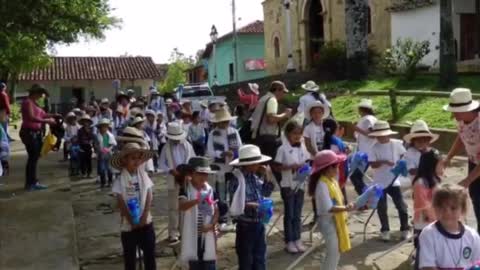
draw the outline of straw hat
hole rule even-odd
[[[187,134],[185,132],[181,125],[177,122],[172,122],[168,124],[167,128],[167,132],[166,137],[169,139],[179,141],[185,139]]]
[[[336,154],[334,151],[330,150],[323,150],[319,152],[318,152],[315,157],[313,163],[313,167],[312,174],[314,174],[323,169],[329,166],[340,163],[346,160],[346,155],[340,154]]]
[[[93,121],[92,120],[88,114],[84,114],[79,120],[78,122],[79,122],[82,126],[84,122],[88,122],[88,124],[86,124],[90,126],[93,125]]]
[[[213,123],[217,123],[230,121],[234,119],[236,119],[236,117],[231,116],[230,112],[228,110],[224,109],[220,109],[216,111],[212,120],[210,121]]]
[[[141,117],[137,116],[139,117],[135,117],[131,123],[130,125],[133,126],[137,125],[137,124],[145,122],[145,118]]]
[[[73,112],[69,112],[66,116],[65,118],[67,119],[71,118],[75,118],[76,116],[74,112],[72,111]]]
[[[229,165],[234,166],[243,166],[257,164],[266,162],[271,160],[271,157],[262,154],[259,147],[255,145],[247,144],[248,145],[243,145],[239,150],[239,158],[234,160],[233,161],[229,163]]]
[[[209,106],[208,101],[209,100],[203,100],[201,101],[200,102],[200,106],[204,108],[208,108],[208,104]]]
[[[388,122],[380,120],[377,120],[372,129],[372,132],[370,133],[369,134],[370,137],[377,137],[388,136],[398,134],[398,132],[392,131]]]
[[[286,86],[282,81],[277,81],[279,80],[272,82],[270,88],[271,86],[271,88],[275,86],[276,87],[281,87],[283,91],[283,92],[288,93],[289,93],[289,91]]]
[[[99,103],[104,104],[109,104],[110,103],[108,98],[104,98],[100,100],[102,101]]]
[[[111,166],[116,169],[121,170],[123,165],[123,158],[127,155],[135,153],[140,153],[142,162],[143,163],[151,159],[154,155],[154,151],[151,151],[144,148],[139,144],[134,142],[130,142],[124,145],[119,153],[113,155],[110,162]]]
[[[127,91],[127,95],[134,95],[135,94],[135,90],[131,89],[128,89]]]
[[[189,159],[187,166],[188,167],[193,171],[200,173],[213,174],[217,172],[216,170],[212,170],[210,162],[208,158],[202,157],[193,157]]]
[[[155,111],[151,110],[152,109],[147,109],[145,112],[146,117],[148,115],[156,116],[154,115],[156,115]]]
[[[130,113],[130,117],[137,117],[138,114],[142,114],[143,116],[143,110],[141,108],[135,107],[131,107],[129,113]]]
[[[444,106],[443,108],[445,111],[454,112],[469,112],[479,108],[479,102],[472,99],[472,94],[470,89],[464,88],[455,88],[451,93],[449,99],[449,104]]]
[[[166,105],[169,105],[173,103],[173,100],[169,98],[167,98],[165,102]]]
[[[358,105],[359,108],[364,108],[373,110],[373,103],[371,99],[361,99],[360,103]]]
[[[440,135],[431,133],[428,126],[426,122],[422,120],[416,120],[412,126],[410,130],[410,133],[405,135],[403,138],[407,143],[411,143],[411,140],[415,138],[425,137],[429,137],[431,138],[430,143],[432,143],[436,141],[439,137],[439,136]]]
[[[144,133],[140,130],[137,129],[133,127],[126,127],[122,132],[122,136],[117,136],[117,141],[126,142],[134,142],[139,143],[143,145],[147,144],[144,138]]]
[[[256,83],[248,83],[249,88],[255,95],[259,95],[260,94],[259,91],[259,85]]]
[[[71,111],[75,114],[83,114],[82,110],[79,108],[75,108]]]
[[[104,126],[102,125],[110,126],[111,124],[111,123],[110,119],[106,118],[102,118],[96,125],[97,127]]]
[[[329,117],[330,113],[330,108],[320,101],[317,100],[317,101],[310,103],[307,108],[306,114],[311,118],[311,114],[310,113],[313,108],[322,108],[324,112],[322,118],[322,119],[326,119]]]
[[[311,81],[307,81],[304,85],[303,83],[302,86],[301,86],[303,90],[311,92],[317,92],[320,88],[314,81],[310,80]]]

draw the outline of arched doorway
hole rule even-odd
[[[322,5],[321,0],[307,0],[305,7],[304,13],[306,25],[305,29],[306,33],[306,54],[308,67],[313,68],[319,56],[320,49],[324,45],[325,41],[324,28],[324,10]]]

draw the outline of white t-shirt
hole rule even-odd
[[[359,133],[355,133],[355,137],[357,138],[358,150],[359,151],[363,152],[368,153],[370,148],[376,141],[375,139],[369,137]],[[377,120],[375,116],[371,115],[366,115],[361,118],[357,123],[357,127],[363,130],[367,131],[374,126],[374,125]]]
[[[285,165],[289,166],[290,165],[298,164],[302,165],[306,163],[306,161],[310,159],[310,155],[306,148],[303,142],[300,147],[292,147],[288,142],[281,145],[278,150],[276,155],[275,162]],[[299,189],[304,190],[305,186],[305,182],[301,183],[293,180],[296,173],[291,170],[282,170],[282,179],[279,185],[283,188],[290,188],[294,189],[298,187]]]
[[[419,263],[420,268],[429,267],[435,267],[436,269],[461,270],[471,266],[480,259],[480,238],[477,232],[471,228],[463,224],[463,230],[459,234],[453,235],[444,230],[439,223],[435,222],[424,228],[419,237],[420,249],[420,254]]]
[[[305,127],[303,135],[306,138],[310,139],[311,143],[313,144],[312,147],[318,151],[319,151],[324,148],[323,147],[325,133],[322,125],[318,125],[313,122],[311,122]],[[314,158],[313,155],[312,158]]]
[[[297,112],[301,112],[304,113],[306,118],[309,119],[310,119],[309,115],[310,114],[305,111],[308,109],[309,105],[316,101],[317,101],[313,95],[310,92],[300,97],[299,101],[299,105],[297,109]]]
[[[139,178],[136,174],[131,176],[126,186],[124,186],[122,181],[120,178],[114,181],[112,188],[112,192],[115,194],[126,195],[123,199],[126,205],[130,199],[135,198],[141,203],[140,207],[141,211],[141,216],[143,213],[143,209],[145,209],[145,205],[146,197],[148,193],[154,185],[152,181],[148,178],[146,182],[143,186],[139,184]],[[126,218],[122,218],[121,227],[121,231],[131,231],[132,229]],[[148,213],[147,224],[152,223],[152,218],[151,213]],[[142,186],[144,187],[145,190],[141,190]]]
[[[330,212],[329,212],[333,206],[333,203],[329,193],[328,186],[323,182],[319,180],[317,186],[315,190],[315,202],[317,210],[317,214],[320,216],[327,218],[328,217],[332,217],[332,213]]]
[[[414,147],[409,147],[406,153],[405,154],[404,159],[406,160],[407,164],[407,170],[416,169],[419,167],[419,163],[421,155],[421,152]]]
[[[377,142],[372,146],[371,150],[368,155],[370,162],[383,161],[390,161],[396,163],[406,151],[401,140],[391,139],[389,143],[383,144]],[[373,179],[376,184],[381,184],[384,188],[388,187],[393,180],[394,176],[390,170],[395,166],[389,166],[385,164],[380,167],[375,169]],[[393,186],[400,186],[398,179],[394,182]]]

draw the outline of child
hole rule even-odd
[[[416,120],[412,126],[409,134],[404,136],[404,140],[408,145],[407,151],[405,155],[405,159],[407,162],[407,166],[409,173],[412,178],[417,174],[417,170],[419,166],[420,157],[422,153],[429,151],[431,142],[432,143],[434,142],[440,137],[436,134],[431,133],[426,122],[422,120]]]
[[[166,143],[166,137],[165,137],[167,132],[166,127],[166,125],[163,120],[164,120],[163,113],[158,111],[157,116],[157,122],[155,132],[155,136],[158,143],[158,148],[156,149],[158,154],[155,157],[154,162],[157,170],[159,170],[159,163],[158,159],[161,153],[163,147]]]
[[[144,124],[144,131],[146,136],[148,136],[148,140],[150,145],[150,149],[157,151],[158,147],[158,140],[155,131],[157,129],[156,114],[153,110],[149,109],[145,111],[146,120]],[[155,172],[157,169],[157,161],[158,163],[157,155],[154,155],[154,157],[152,161],[153,169]]]
[[[208,110],[209,105],[207,100],[205,100],[200,102],[201,109],[199,117],[200,117],[200,121],[206,131],[207,132],[208,132],[210,123],[210,113],[209,108]]]
[[[143,168],[143,164],[153,156],[153,152],[144,149],[137,143],[131,142],[125,144],[120,152],[114,155],[111,160],[112,167],[121,171],[121,175],[115,182],[113,186],[112,191],[116,196],[121,216],[121,236],[124,258],[124,265],[126,270],[134,270],[136,263],[137,246],[143,251],[144,270],[152,270],[156,269],[155,254],[155,234],[150,211],[153,196],[152,193],[153,183]]]
[[[69,175],[72,176],[78,176],[80,171],[80,154],[81,150],[79,145],[78,142],[78,137],[76,136],[72,138],[71,138],[69,147],[68,154],[66,154],[70,156],[69,167]]]
[[[192,122],[192,112],[184,110],[182,110],[180,114],[181,116],[181,120],[182,126],[185,132],[188,134],[189,127],[191,126]]]
[[[187,164],[189,159],[195,156],[192,145],[186,140],[186,134],[179,123],[173,122],[168,124],[166,137],[169,139],[163,148],[159,160],[160,172],[167,174],[168,204],[169,219],[168,232],[169,238],[168,240],[171,245],[178,244],[178,199],[179,187],[174,180],[179,174],[176,168],[182,164]]]
[[[435,213],[432,204],[434,190],[441,181],[441,177],[443,174],[442,158],[439,152],[435,149],[431,149],[421,155],[418,168],[416,171],[416,175],[412,181],[413,189],[413,199],[414,217],[413,221],[416,251],[417,253],[415,263],[415,269],[419,269],[418,265],[418,261],[420,249],[418,245],[418,237],[423,229],[429,224],[436,220]]]
[[[143,138],[147,144],[147,147],[149,150],[152,149],[152,140],[145,130],[146,125],[145,124],[145,119],[142,115],[138,114],[133,119],[130,124],[130,126],[135,128],[140,131],[143,135]],[[145,168],[147,172],[151,173],[155,170],[153,162],[153,159],[147,162]],[[133,108],[130,112],[134,112]]]
[[[71,143],[72,138],[77,136],[80,126],[78,125],[76,116],[74,112],[70,112],[66,115],[65,124],[64,145],[64,161],[68,160],[68,154],[70,149]]]
[[[316,101],[311,103],[307,109],[307,112],[311,121],[305,128],[304,132],[305,144],[307,149],[311,155],[312,160],[317,153],[323,149],[323,144],[324,132],[322,124],[324,119],[327,119],[328,115],[330,115],[329,107],[324,105],[321,101]]]
[[[188,140],[191,142],[197,156],[205,156],[206,138],[204,126],[200,123],[200,112],[198,111],[194,111],[192,117],[192,123],[189,128],[188,131]]]
[[[92,154],[93,154],[92,150],[94,141],[94,137],[92,127],[93,122],[88,114],[86,114],[80,119],[79,123],[81,127],[78,132],[77,136],[79,145],[81,150],[80,151],[79,162],[80,160],[80,170],[83,178],[91,178],[92,168]]]
[[[214,173],[211,169],[208,159],[204,157],[194,157],[189,160],[187,170],[192,172],[189,181],[185,181],[185,185],[180,189],[179,198],[179,209],[183,215],[182,241],[181,254],[181,260],[189,263],[189,269],[192,270],[216,269],[216,251],[215,226],[218,221],[218,208],[216,207],[213,190],[207,181],[208,175]]]
[[[113,117],[113,134],[116,136],[120,136],[122,135],[122,131],[128,124],[126,113],[127,113],[125,108],[121,106],[118,106],[116,111],[114,112]]]
[[[399,182],[394,176],[391,171],[397,162],[404,155],[406,151],[401,141],[390,139],[390,136],[398,133],[391,130],[388,122],[379,120],[374,125],[372,131],[368,134],[377,141],[371,148],[369,154],[369,158],[370,164],[374,171],[373,179],[375,184],[382,186],[384,190],[384,194],[378,203],[377,210],[381,225],[381,239],[384,241],[390,241],[390,230],[387,212],[387,201],[386,194],[390,195],[398,211],[400,222],[401,238],[404,240],[409,238],[409,231],[407,205],[404,201]]]
[[[110,103],[108,98],[103,98],[100,103],[99,110],[99,118],[102,119],[108,119],[112,121],[113,119],[113,114],[111,109],[110,108]]]
[[[463,223],[462,221],[467,213],[467,192],[464,188],[450,184],[446,184],[438,187],[433,196],[433,205],[437,221],[425,227],[421,233],[419,238],[420,252],[420,258],[419,266],[421,270],[446,269],[465,269],[471,266],[480,260],[480,237],[476,231]]]
[[[310,155],[302,141],[303,127],[293,120],[287,124],[285,128],[285,133],[287,141],[282,144],[278,150],[276,155],[275,162],[280,165],[281,175],[280,188],[281,186],[281,194],[284,205],[284,238],[286,245],[286,250],[290,253],[296,253],[305,251],[301,238],[301,233],[302,225],[301,218],[304,199],[304,192],[307,175],[299,175],[299,169],[303,167],[310,158]]]
[[[374,114],[372,100],[368,99],[362,99],[358,106],[358,112],[361,117],[354,129],[357,142],[357,151],[365,153],[369,153],[371,146],[375,143],[374,139],[369,137],[369,134],[374,125],[377,120]],[[361,195],[366,187],[366,185],[363,180],[363,172],[358,169],[353,172],[352,173],[350,178],[353,185],[357,194]]]
[[[309,183],[308,190],[309,195],[315,198],[317,215],[318,215],[317,223],[322,234],[325,239],[326,253],[325,259],[320,269],[325,270],[336,270],[340,259],[340,253],[348,252],[351,248],[346,212],[355,209],[352,205],[344,205],[344,199],[336,178],[338,171],[338,165],[346,159],[346,155],[338,155],[334,152],[330,150],[321,150],[315,157],[313,164],[313,168]]]
[[[232,119],[234,119],[226,109],[223,109],[216,111],[212,122],[216,125],[209,135],[207,146],[207,156],[214,160],[214,164],[220,168],[219,172],[216,174],[215,185],[215,190],[220,200],[219,204],[227,204],[227,192],[228,194],[226,179],[227,178],[226,174],[232,171],[232,167],[228,165],[232,160],[238,156],[238,150],[242,145],[241,139],[237,130],[229,126]],[[225,232],[230,231],[234,229],[227,225],[228,218],[225,216],[220,217],[220,231]]]
[[[261,154],[259,147],[254,145],[244,145],[239,150],[239,158],[232,161],[230,165],[236,167],[233,172],[233,177],[229,184],[229,189],[232,200],[230,208],[230,212],[236,221],[236,236],[235,247],[238,258],[239,266],[238,270],[249,270],[253,269],[262,270],[266,270],[266,255],[267,251],[265,229],[265,225],[260,221],[259,202],[265,197],[269,197],[275,185],[269,180],[265,179],[258,174],[266,169],[261,164],[271,160],[271,158]]]
[[[107,176],[108,178],[108,187],[110,187],[113,179],[113,175],[112,171],[110,167],[110,161],[113,149],[117,144],[114,136],[109,130],[111,123],[110,119],[101,119],[97,125],[98,132],[96,136],[96,147],[98,167],[97,167],[99,171],[101,188],[105,187]]]

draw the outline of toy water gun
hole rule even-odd
[[[258,210],[259,212],[260,219],[263,224],[268,224],[270,221],[273,215],[273,200],[267,198],[260,201]]]
[[[207,216],[211,216],[214,214],[214,210],[212,206],[216,203],[213,200],[211,195],[211,191],[203,190],[197,192],[197,200],[199,200],[198,209],[198,211],[203,214],[201,215]]]
[[[358,169],[363,172],[367,170],[368,164],[368,155],[364,152],[357,152],[348,157],[347,164],[348,171],[347,175],[351,175],[354,171]]]
[[[133,225],[138,225],[140,222],[140,209],[139,200],[136,198],[132,198],[128,200],[127,205],[128,208],[133,221]]]
[[[312,167],[307,163],[305,164],[297,170],[297,173],[294,179],[294,181],[299,182],[305,182],[305,180],[309,177],[310,173],[311,175]]]
[[[398,160],[394,167],[391,169],[391,173],[395,175],[394,180],[400,176],[407,177],[408,175],[408,171],[407,164],[406,160],[400,159],[402,160]]]
[[[375,209],[377,206],[379,201],[383,195],[383,188],[380,186],[376,184],[373,185],[365,189],[363,193],[358,197],[357,198],[355,202],[355,209],[358,210],[363,209],[361,210],[371,209]]]

